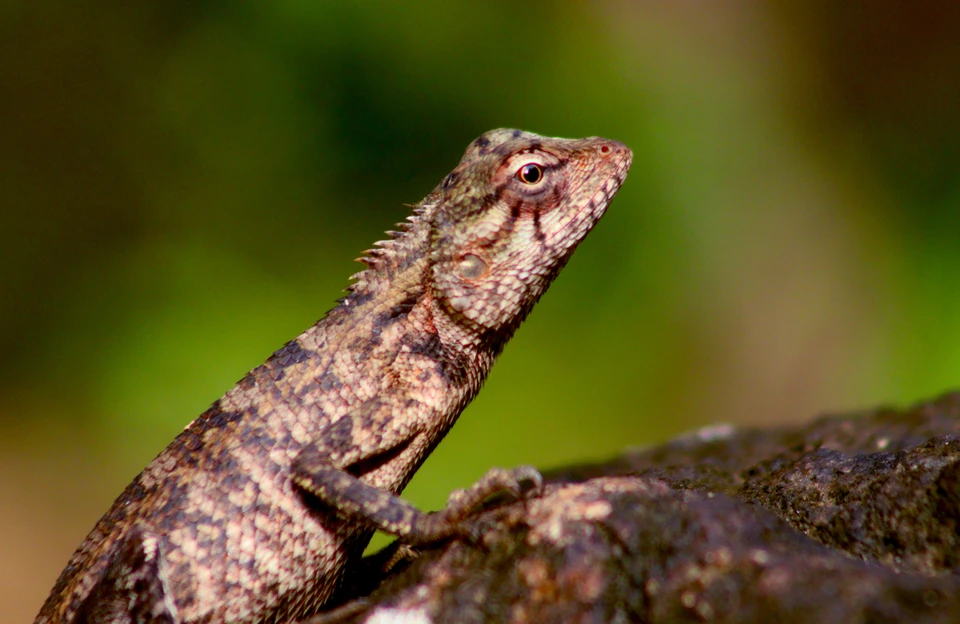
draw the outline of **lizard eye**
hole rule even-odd
[[[543,178],[543,171],[541,166],[533,163],[530,163],[523,166],[517,171],[516,176],[517,179],[526,184],[532,185],[537,183]]]

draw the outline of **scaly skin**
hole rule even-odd
[[[524,480],[538,486],[540,477],[533,469],[493,470],[468,492],[455,492],[445,510],[427,515],[397,497],[476,393],[503,347],[607,207],[626,176],[633,156],[623,144],[598,138],[567,140],[502,129],[486,133],[468,147],[459,165],[417,207],[404,228],[366,254],[366,268],[336,308],[246,376],[191,424],[128,486],[74,554],[35,622],[280,622],[305,617],[321,609],[377,527],[413,544],[459,534],[463,521],[487,495],[503,490],[521,494]]]

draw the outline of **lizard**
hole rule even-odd
[[[624,144],[600,138],[558,139],[508,128],[485,133],[469,145],[457,167],[417,206],[403,224],[359,259],[367,266],[354,276],[345,296],[324,317],[245,376],[176,437],[120,495],[69,560],[36,619],[36,624],[88,622],[92,624],[229,622],[258,623],[295,621],[321,611],[349,568],[357,564],[375,529],[413,546],[468,534],[465,521],[490,497],[501,492],[522,497],[542,491],[542,478],[534,468],[492,469],[471,487],[453,492],[442,510],[424,513],[398,496],[478,391],[497,356],[587,234],[599,220],[626,178],[633,154]]]

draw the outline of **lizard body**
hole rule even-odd
[[[68,622],[112,623],[285,622],[315,614],[331,596],[346,568],[359,558],[376,528],[414,544],[458,534],[461,520],[489,495],[501,491],[521,492],[521,481],[539,482],[534,469],[493,470],[466,492],[455,492],[444,511],[423,514],[397,496],[477,392],[501,349],[607,207],[624,180],[633,156],[623,144],[598,138],[567,140],[502,129],[486,133],[468,147],[459,165],[415,209],[404,229],[368,252],[347,296],[327,315],[256,368],[193,422],[128,486],[74,554],[36,619],[37,624]]]

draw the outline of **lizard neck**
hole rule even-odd
[[[340,347],[362,358],[372,348],[390,358],[389,364],[381,369],[389,374],[404,369],[413,361],[430,360],[436,364],[436,372],[445,380],[453,394],[462,394],[466,403],[476,394],[499,352],[498,348],[481,333],[451,315],[448,309],[437,298],[431,284],[431,266],[428,258],[421,256],[415,260],[399,262],[372,277],[368,268],[361,288],[359,283],[330,315],[348,319],[349,329],[344,332]],[[378,265],[383,270],[385,257],[380,257]]]
[[[405,359],[426,357],[434,360],[453,388],[464,390],[467,401],[475,395],[500,351],[510,335],[491,341],[488,335],[456,315],[438,299],[433,288],[433,264],[430,219],[438,207],[436,190],[416,207],[406,223],[399,224],[399,231],[388,232],[390,238],[378,242],[359,259],[367,268],[351,277],[356,281],[348,289],[348,294],[321,324],[345,322],[351,327],[342,333],[347,340],[339,346],[355,352],[357,346],[366,351],[375,343],[381,343],[385,349],[394,349],[395,366],[401,366]]]

